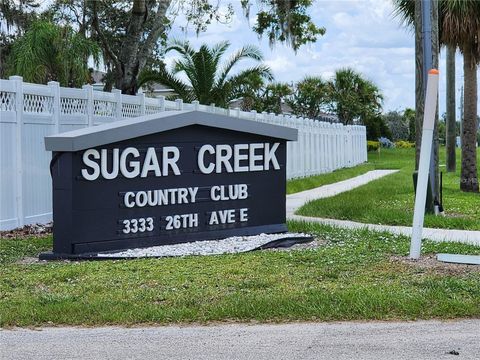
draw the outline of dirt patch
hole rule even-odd
[[[389,258],[393,262],[406,264],[424,271],[438,274],[451,275],[461,275],[473,273],[480,273],[480,266],[476,265],[459,264],[442,262],[437,260],[435,254],[422,256],[419,260],[412,260],[405,256],[393,256]]]
[[[0,231],[0,239],[24,238],[35,236],[36,237],[48,237],[52,232],[53,227],[53,223],[46,224],[39,224],[27,225],[21,228],[17,228],[12,230],[6,231]]]
[[[448,218],[468,219],[470,218],[464,214],[460,213],[450,212],[445,212],[444,216]]]
[[[27,257],[20,259],[14,263],[24,265],[41,264],[45,264],[48,262],[44,260],[39,260],[38,257]]]

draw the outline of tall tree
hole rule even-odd
[[[167,17],[167,10],[172,0],[163,0],[158,2],[145,0],[134,0],[128,15],[128,21],[121,38],[122,45],[114,47],[106,32],[104,26],[101,26],[101,20],[105,18],[106,13],[115,5],[110,2],[103,3],[96,1],[91,1],[92,11],[92,24],[96,34],[101,44],[105,56],[112,65],[116,88],[127,94],[135,94],[138,88],[137,79],[141,71],[144,69],[148,59],[162,36],[165,36],[169,21]],[[104,17],[100,16],[99,7],[102,7]]]
[[[478,41],[478,34],[480,34],[480,2],[473,0],[442,1],[441,5],[443,18],[442,25],[443,29],[442,36],[442,40],[446,43],[453,46],[458,46],[464,57],[464,111],[462,133],[462,156],[460,190],[470,192],[479,192],[479,187],[477,169],[477,133],[478,129],[477,114],[477,66],[480,60],[480,45]]]
[[[295,84],[294,91],[288,102],[292,109],[292,113],[296,115],[313,119],[318,117],[322,110],[326,109],[328,102],[328,87],[327,82],[320,77],[314,76],[307,76],[302,80]]]
[[[256,110],[259,111],[279,114],[283,113],[282,104],[286,103],[286,99],[291,95],[292,91],[289,85],[285,83],[269,83],[263,90],[257,102],[257,106]]]
[[[85,59],[91,56],[98,62],[100,51],[96,43],[86,39],[68,26],[62,27],[46,21],[35,21],[29,28],[24,35],[17,39],[13,45],[12,51],[7,61],[10,73],[23,76],[26,82],[45,83],[52,80],[59,81],[62,86],[79,87],[89,81],[89,72]]]
[[[403,114],[403,116],[409,127],[409,132],[408,141],[413,142],[414,142],[416,137],[415,132],[416,131],[415,127],[415,123],[416,119],[415,110],[414,110],[410,108],[406,108]]]
[[[256,24],[252,29],[261,36],[265,35],[268,37],[271,47],[277,42],[287,43],[296,51],[304,44],[315,42],[319,36],[325,35],[326,29],[323,27],[319,27],[314,24],[311,18],[307,13],[308,8],[312,5],[313,0],[255,0],[256,4],[260,7],[256,17]],[[241,0],[242,5],[248,17],[249,10],[252,5],[253,0]]]
[[[458,47],[464,56],[464,97],[463,106],[464,114],[462,118],[462,163],[460,187],[461,191],[479,192],[477,169],[476,144],[477,120],[476,114],[477,108],[477,82],[476,75],[477,65],[480,60],[480,51],[478,37],[480,30],[480,2],[475,0],[441,0],[433,2],[438,8],[438,20],[434,25],[439,23],[440,43]],[[420,1],[404,0],[395,0],[398,12],[407,23],[418,25],[413,21]]]
[[[13,44],[16,38],[24,34],[25,31],[28,27],[38,16],[36,11],[40,5],[38,0],[0,0],[0,25],[0,78],[5,78],[7,71],[7,59],[11,52]]]
[[[409,126],[408,119],[404,115],[397,111],[390,111],[383,115],[384,120],[388,127],[391,132],[393,141],[408,140],[409,134]]]
[[[456,48],[451,45],[447,45],[446,60],[446,72],[447,76],[446,83],[446,168],[447,172],[456,172],[456,131],[455,100],[455,58]]]
[[[229,101],[237,97],[241,91],[241,86],[244,81],[254,76],[269,80],[273,79],[270,69],[262,64],[248,68],[234,75],[232,71],[239,62],[245,59],[251,59],[259,62],[263,60],[263,56],[258,48],[251,46],[245,46],[236,52],[222,64],[221,60],[231,43],[225,41],[217,44],[212,47],[203,44],[197,51],[187,42],[174,41],[165,51],[176,51],[182,56],[174,62],[172,72],[164,68],[158,71],[145,71],[140,78],[140,85],[148,82],[155,81],[170,87],[185,101],[197,100],[203,104],[214,103],[219,106],[227,107]],[[182,73],[187,77],[188,82],[182,81],[176,74]]]
[[[94,31],[100,42],[106,59],[106,63],[110,65],[115,79],[115,86],[125,93],[134,94],[138,88],[137,80],[140,73],[147,67],[147,63],[151,56],[158,48],[159,41],[166,40],[167,34],[173,20],[179,12],[186,16],[188,22],[194,26],[197,32],[203,31],[211,22],[221,18],[220,2],[211,0],[180,0],[176,1],[166,0],[159,1],[149,0],[135,0],[128,2],[110,0],[102,2],[89,0],[89,5],[92,10],[92,23]],[[258,10],[256,14],[257,25],[252,28],[261,36],[266,35],[271,43],[280,42],[289,44],[296,50],[303,44],[316,41],[317,37],[323,35],[325,29],[315,25],[306,11],[312,4],[311,0],[286,1],[282,0],[261,0],[257,1],[243,0],[241,3],[248,17],[251,7]],[[226,17],[233,12],[230,7]]]
[[[335,75],[327,84],[330,107],[332,112],[334,112],[345,125],[352,124],[357,121],[362,122],[367,118],[376,116],[381,112],[383,96],[377,86],[370,81],[363,78],[360,74],[349,68],[345,68],[336,71]]]

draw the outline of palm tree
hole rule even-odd
[[[242,59],[249,59],[262,62],[263,56],[258,48],[247,45],[236,52],[226,61],[221,65],[220,60],[230,46],[230,42],[224,41],[210,47],[206,44],[202,45],[198,51],[192,48],[188,42],[175,41],[167,47],[166,52],[175,51],[182,56],[174,62],[172,72],[165,69],[146,71],[141,74],[139,81],[140,86],[146,83],[154,81],[170,87],[185,101],[189,102],[196,100],[203,104],[215,104],[222,107],[227,107],[229,102],[240,94],[243,82],[255,75],[257,75],[263,79],[272,80],[273,76],[269,68],[262,64],[248,68],[235,75],[231,75],[232,70]],[[182,81],[176,74],[182,73],[187,77],[188,82]]]
[[[292,107],[292,112],[296,115],[314,119],[318,117],[323,109],[326,108],[328,100],[328,87],[327,82],[318,76],[306,76],[306,77],[297,83],[296,83],[293,94],[287,103]]]
[[[98,64],[100,50],[96,43],[83,37],[68,26],[62,27],[46,21],[35,21],[31,26],[13,45],[12,51],[7,60],[10,74],[23,76],[25,81],[37,83],[45,83],[49,81],[59,81],[62,86],[79,87],[89,81],[90,75],[87,60],[91,55]]]
[[[479,189],[477,170],[476,143],[477,123],[477,79],[476,74],[477,66],[480,61],[480,45],[477,38],[480,33],[480,2],[475,0],[439,0],[438,4],[439,8],[439,30],[441,43],[450,46],[459,48],[464,57],[464,111],[462,131],[462,156],[460,190],[478,193]],[[413,24],[415,15],[415,2],[411,0],[396,0],[395,4],[398,14],[409,24]]]
[[[460,190],[470,192],[479,192],[479,187],[477,171],[477,131],[478,127],[477,120],[477,66],[480,61],[480,45],[478,42],[478,37],[480,33],[480,2],[473,0],[457,0],[445,1],[440,2],[440,6],[442,17],[442,41],[447,44],[458,47],[463,54],[464,60],[464,112],[462,132],[462,156]]]
[[[345,124],[353,124],[355,120],[362,122],[368,117],[378,114],[381,110],[383,97],[377,86],[370,81],[363,78],[360,74],[349,68],[337,70],[332,80],[329,81],[327,85],[328,96],[331,103],[331,109],[339,118]]]

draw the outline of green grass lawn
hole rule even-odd
[[[356,176],[361,175],[367,172],[376,169],[374,165],[370,163],[362,164],[355,167],[350,168],[346,168],[337,170],[330,173],[313,176],[297,179],[289,180],[287,183],[287,194],[291,194],[315,188],[321,186],[345,180]]]
[[[316,249],[288,251],[260,251],[234,255],[114,261],[101,261],[30,263],[18,261],[27,256],[37,256],[40,251],[51,249],[51,239],[0,239],[0,327],[54,325],[157,324],[220,321],[310,321],[457,318],[480,317],[480,271],[473,266],[447,267],[418,266],[391,258],[408,255],[408,238],[360,230],[356,231],[339,230],[323,225],[293,222],[288,225],[292,231],[307,231],[315,235],[322,245]],[[480,254],[480,248],[457,244],[436,244],[425,241],[423,253],[446,252]]]
[[[412,174],[414,167],[414,149],[381,149],[380,153],[373,152],[369,154],[369,164],[376,169],[400,169],[399,173],[390,175],[348,192],[343,193],[333,197],[310,202],[299,210],[298,214],[309,216],[351,220],[367,223],[394,225],[411,225],[413,217],[414,197]],[[458,170],[456,174],[444,172],[443,183],[443,198],[446,217],[427,215],[424,222],[426,227],[457,229],[480,230],[480,194],[462,193],[459,189],[460,157],[458,152],[457,165]],[[444,148],[441,148],[441,164],[444,164]],[[442,166],[441,171],[446,170]]]

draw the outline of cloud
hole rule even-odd
[[[203,43],[213,44],[222,40],[230,40],[232,52],[245,44],[254,44],[260,47],[266,59],[266,64],[270,66],[277,81],[286,82],[298,81],[308,74],[330,78],[338,68],[351,67],[360,72],[379,86],[385,97],[384,110],[401,109],[414,106],[415,74],[415,57],[413,33],[401,25],[400,20],[394,17],[392,1],[386,0],[316,0],[308,11],[315,23],[326,28],[326,34],[318,39],[317,43],[304,46],[295,54],[291,48],[282,44],[277,44],[271,49],[266,38],[260,39],[251,29],[254,17],[253,10],[249,20],[245,19],[238,1],[233,1],[235,15],[230,25],[212,24],[206,32],[197,37],[191,33],[186,36],[196,47]],[[440,61],[441,80],[440,87],[440,113],[444,112],[444,57],[443,52]],[[457,54],[457,89],[460,89],[462,80],[461,56]],[[252,63],[243,63],[238,69],[246,68]]]
[[[292,67],[295,67],[295,63],[291,61],[286,57],[281,55],[277,55],[275,58],[268,60],[265,61],[265,64],[269,66],[272,71],[276,74],[281,75],[279,74],[285,73],[291,71]]]

